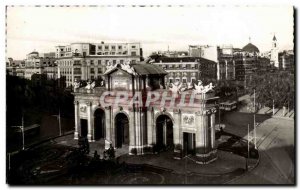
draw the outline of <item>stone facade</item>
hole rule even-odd
[[[103,120],[105,125],[100,126],[105,129],[105,134],[103,137],[105,140],[105,148],[109,148],[110,144],[114,147],[119,147],[122,143],[128,147],[128,153],[139,155],[149,153],[153,153],[160,144],[172,147],[174,151],[174,158],[181,159],[184,153],[188,149],[194,151],[194,157],[199,164],[208,163],[216,159],[215,130],[215,116],[218,97],[215,97],[213,92],[205,94],[195,95],[190,91],[176,95],[175,102],[176,106],[170,106],[172,92],[163,87],[156,89],[153,80],[160,84],[164,83],[165,72],[162,69],[161,73],[141,73],[131,74],[126,72],[119,67],[117,67],[106,75],[106,83],[105,87],[97,87],[91,90],[87,90],[83,88],[75,89],[74,93],[75,99],[75,130],[74,137],[76,140],[80,136],[86,136],[90,142],[95,141],[95,130],[98,126],[95,125],[95,112],[100,109],[103,114]],[[162,96],[167,93],[168,97],[163,105],[160,97],[146,106],[145,99],[142,100],[143,106],[138,105],[129,101],[122,101],[116,106],[111,105],[109,106],[103,104],[101,100],[103,93],[121,91],[129,93],[129,99],[133,97],[137,92],[142,92],[144,98],[146,92],[154,92]],[[115,95],[109,95],[104,97],[104,102],[114,102],[118,97]],[[144,64],[150,67],[156,67],[156,72],[159,67],[151,64]],[[190,103],[183,106],[179,106],[181,101]],[[190,102],[192,96],[196,96],[195,103]],[[117,80],[121,77],[125,85]],[[87,124],[86,130],[82,127]],[[122,116],[123,120],[117,120]],[[122,130],[119,129],[122,124]]]

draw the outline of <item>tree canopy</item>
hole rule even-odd
[[[251,78],[249,86],[248,91],[251,95],[256,89],[256,102],[264,106],[272,107],[274,102],[274,107],[280,108],[284,106],[288,106],[293,109],[294,105],[295,89],[294,82],[294,75],[287,72],[279,71],[273,73],[266,73],[254,74]]]

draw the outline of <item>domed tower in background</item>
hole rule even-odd
[[[275,34],[274,35],[272,42],[271,54],[270,61],[274,66],[278,68],[279,66],[278,54],[279,52],[277,41]]]
[[[260,51],[259,50],[256,46],[251,43],[250,38],[249,39],[249,43],[241,49],[243,50],[243,51],[253,55],[258,55]]]

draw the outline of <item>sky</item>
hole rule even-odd
[[[108,42],[140,42],[142,46],[145,58],[153,51],[164,51],[168,49],[172,51],[178,50],[183,51],[188,51],[188,45],[232,45],[240,49],[250,41],[258,47],[261,52],[270,51],[273,35],[275,34],[278,41],[279,50],[289,49],[293,49],[293,29],[294,25],[293,10],[293,6],[189,6],[179,7],[158,6],[134,7],[130,6],[120,7],[115,6],[111,7],[106,6],[92,7],[77,7],[73,6],[69,7],[46,7],[20,6],[18,7],[7,7],[6,32],[6,57],[11,57],[16,60],[26,58],[26,54],[35,50],[41,53],[55,51],[55,45],[66,45],[75,42],[81,42],[100,43],[101,41]]]

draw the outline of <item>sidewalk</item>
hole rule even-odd
[[[93,142],[89,142],[90,149],[89,156],[93,157],[94,156],[94,152],[97,151],[97,154],[101,156],[99,157],[102,158],[103,157],[103,153],[105,150],[105,143],[104,139],[100,139],[100,140]],[[72,132],[72,134],[65,136],[57,138],[55,140],[56,143],[61,145],[73,147],[78,147],[78,140],[76,140],[74,139],[74,135]],[[115,149],[115,153],[116,157],[120,156],[124,154],[128,154],[128,146],[124,146],[121,148]]]
[[[173,156],[172,152],[165,152],[155,155],[156,154],[134,156],[136,155],[124,155],[119,158],[119,162],[125,162],[131,164],[146,164],[158,167],[167,168],[165,169],[173,170],[173,172],[181,174],[185,174],[186,170],[190,173],[195,173],[203,175],[224,175],[235,171],[239,169],[245,169],[246,160],[242,157],[228,152],[218,150],[218,156],[217,160],[209,164],[200,165],[202,164],[197,164],[189,159],[175,160]],[[256,160],[252,162],[256,162]]]

